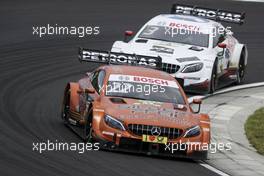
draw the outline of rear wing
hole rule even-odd
[[[132,54],[121,53],[102,51],[98,50],[90,49],[79,48],[79,61],[82,62],[90,62],[107,64],[120,65],[126,65],[141,66],[148,67],[161,70],[162,66],[162,58],[158,56],[159,57],[153,57],[140,55]]]
[[[177,4],[173,4],[171,9],[171,13],[174,14],[179,14],[197,16],[203,18],[209,19],[217,21],[230,22],[228,23],[242,24],[244,23],[245,15],[245,13],[232,12],[230,11],[218,9],[214,9],[196,6],[187,5]]]

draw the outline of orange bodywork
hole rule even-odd
[[[206,144],[210,144],[210,120],[208,115],[202,114],[194,113],[188,102],[187,97],[175,78],[166,73],[159,71],[142,67],[128,66],[112,66],[102,66],[94,71],[103,70],[105,71],[104,85],[100,92],[96,91],[88,94],[93,98],[92,104],[87,105],[83,97],[85,90],[93,87],[90,76],[88,75],[80,80],[76,83],[69,83],[64,91],[70,90],[70,98],[69,102],[71,115],[71,118],[77,121],[81,124],[86,123],[86,115],[88,106],[92,108],[92,135],[95,139],[119,146],[121,140],[126,139],[142,141],[144,128],[153,127],[161,127],[163,135],[168,135],[168,139],[167,143],[175,143],[198,142]],[[172,103],[148,101],[128,98],[122,98],[122,101],[114,102],[112,97],[106,95],[106,89],[103,87],[107,85],[110,74],[118,74],[149,77],[176,82],[179,87],[179,90],[185,103],[179,106]],[[105,123],[105,118],[107,114],[123,123],[125,130],[116,129]],[[195,126],[200,126],[200,131],[199,135],[191,137],[183,137],[187,130]],[[188,155],[193,153],[195,149],[187,149],[186,154]],[[174,136],[170,136],[171,132],[165,130],[173,130],[173,134]],[[179,136],[174,137],[175,133]],[[174,132],[179,129],[178,133]],[[138,129],[142,130],[142,133]]]

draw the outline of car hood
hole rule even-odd
[[[126,98],[111,98],[106,98],[104,103],[108,105],[104,108],[105,114],[109,115],[121,121],[126,125],[131,124],[138,124],[158,126],[178,128],[184,129],[189,127],[194,126],[199,124],[199,118],[194,114],[188,111],[186,106],[182,105],[176,105],[171,103],[167,103],[152,101],[138,100]]]
[[[134,41],[130,43],[128,47],[122,48],[122,52],[126,53],[143,55],[154,56],[158,56],[162,57],[164,63],[175,63],[179,65],[182,63],[177,60],[179,58],[195,57],[199,59],[199,60],[188,60],[188,62],[196,62],[200,60],[203,61],[205,58],[206,60],[205,56],[209,56],[211,51],[207,48],[194,46],[185,44],[175,43],[163,41],[153,40],[148,39],[146,43],[136,42]]]

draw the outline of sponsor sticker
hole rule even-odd
[[[143,142],[156,143],[163,144],[167,144],[168,140],[168,139],[167,137],[159,136],[155,136],[147,135],[143,134],[142,136],[142,140]]]
[[[126,82],[138,83],[142,83],[156,85],[171,87],[175,88],[179,88],[176,82],[174,81],[167,80],[155,78],[147,77],[138,76],[126,75],[115,74],[111,74],[109,77],[109,81]]]
[[[81,52],[79,57],[81,57],[80,59],[83,61],[107,62],[112,63],[129,64],[133,64],[146,66],[153,67],[159,67],[160,62],[161,62],[159,57],[154,57],[146,56],[131,54],[120,53],[110,52],[101,51],[97,50],[84,49],[79,52]]]

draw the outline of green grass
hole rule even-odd
[[[246,135],[252,145],[260,154],[264,155],[264,108],[262,108],[257,110],[256,109],[255,113],[248,118],[245,124],[245,127]]]

